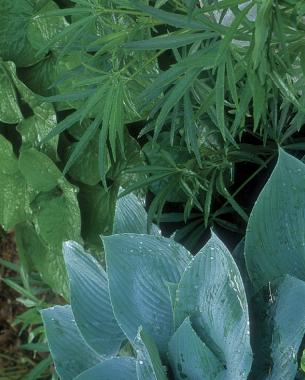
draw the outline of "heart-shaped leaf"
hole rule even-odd
[[[167,343],[173,332],[173,317],[169,294],[167,287],[167,282],[177,283],[190,259],[190,255],[187,250],[177,243],[170,239],[150,235],[128,234],[108,236],[103,239],[106,256],[107,270],[109,281],[110,296],[116,318],[128,338],[133,341],[137,335],[140,325],[151,335],[157,345],[161,355],[167,353]]]

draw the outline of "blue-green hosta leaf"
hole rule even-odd
[[[113,234],[128,233],[148,233],[147,226],[147,213],[144,207],[138,198],[133,194],[129,194],[122,197],[117,200],[115,208],[115,212],[113,230]],[[159,228],[153,224],[152,230],[152,234],[157,235],[161,235]]]
[[[272,338],[271,353],[273,365],[271,374],[266,378],[269,380],[294,380],[298,369],[297,355],[305,332],[305,305],[304,301],[305,293],[305,282],[287,275],[278,288],[275,302],[271,310],[271,317],[273,320],[273,331]]]
[[[76,325],[73,314],[69,305],[64,306],[58,306],[43,310],[41,312],[47,336],[49,348],[55,364],[56,371],[60,377],[61,380],[72,380],[81,373],[102,361],[102,357],[100,356],[87,345],[80,333]]]
[[[29,210],[30,194],[26,186],[26,183],[18,169],[18,162],[15,156],[10,142],[0,135],[0,160],[1,164],[0,169],[0,223],[6,231],[7,230],[12,229],[16,224],[26,220],[26,215]]]
[[[204,342],[226,368],[225,378],[229,380],[241,380],[246,379],[250,370],[252,361],[252,353],[250,345],[249,320],[247,300],[240,274],[236,265],[229,251],[214,233],[208,242],[195,257],[184,273],[179,284],[176,297],[175,316],[176,327],[179,327],[188,315],[196,332]]]
[[[50,158],[46,155],[40,152],[33,148],[21,151],[18,162],[20,171],[24,177],[27,183],[36,190],[46,192],[52,190],[57,184],[59,180],[62,176],[61,172]]]
[[[138,380],[136,372],[136,366],[134,358],[122,357],[117,357],[115,358],[107,359],[102,362],[94,367],[84,372],[75,378],[74,380],[111,380],[109,379],[118,380]]]
[[[64,256],[70,283],[71,301],[71,305],[77,325],[82,335],[88,344],[97,352],[102,355],[113,355],[117,353],[125,337],[122,331],[119,327],[115,319],[110,301],[107,274],[95,259],[84,251],[80,245],[74,242],[66,242],[64,245]]]
[[[0,100],[1,98],[0,105],[0,121],[9,124],[15,124],[21,121],[23,117],[19,107],[16,92],[12,82],[10,78],[3,67],[0,63]]]
[[[277,164],[273,172],[258,198],[255,204],[249,219],[248,228],[246,235],[245,248],[246,263],[250,277],[255,288],[258,289],[282,275],[289,274],[299,278],[305,280],[305,236],[304,232],[305,224],[305,198],[304,194],[305,184],[305,165],[300,161],[281,150],[280,150]]]
[[[167,380],[166,374],[162,365],[158,350],[155,343],[151,337],[140,327],[136,338],[134,344],[136,350],[137,356],[136,366],[137,370],[138,379],[145,380]]]
[[[104,244],[109,282],[110,296],[116,318],[120,326],[131,342],[137,337],[138,328],[142,326],[150,334],[156,343],[161,354],[166,354],[168,341],[173,332],[173,317],[169,294],[166,283],[168,282],[177,283],[190,259],[188,251],[171,239],[149,235],[129,234],[108,236],[104,238]]]
[[[216,377],[225,369],[215,355],[201,340],[193,329],[189,318],[187,317],[172,337],[169,343],[169,359],[175,375],[175,380],[182,380],[186,379],[199,380],[212,380],[219,379],[222,377]]]

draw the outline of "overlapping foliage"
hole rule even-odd
[[[103,263],[104,255],[98,236],[124,232],[157,233],[153,221],[168,222],[170,233],[174,230],[173,223],[181,224],[173,238],[195,253],[208,226],[219,226],[244,235],[252,204],[239,198],[239,194],[256,175],[267,168],[277,154],[278,146],[295,151],[299,158],[305,147],[301,129],[304,123],[304,6],[302,0],[224,0],[218,1],[168,0],[0,0],[0,197],[0,224],[7,230],[14,230],[22,267],[23,280],[29,284],[28,274],[37,271],[56,293],[69,297],[68,279],[62,252],[62,241],[75,240]],[[286,238],[281,231],[294,222],[284,214],[279,215],[272,212],[271,223],[281,216],[282,223],[274,233],[279,245],[271,247],[272,239],[252,240],[247,236],[245,248],[252,252],[261,247],[257,261],[254,255],[246,260],[255,291],[278,276],[285,267],[291,275],[302,278],[303,264],[297,252],[302,251],[302,241],[297,240],[290,248],[292,260],[282,259]],[[280,185],[285,198],[288,175],[284,186],[274,180],[257,215],[252,214],[248,224],[250,232],[266,210],[270,210],[267,195],[276,204],[289,201],[272,196]],[[148,216],[133,195],[123,196],[132,192],[146,196]],[[130,215],[128,209],[117,219],[118,206],[121,214],[130,202],[135,202],[136,211]],[[276,258],[271,264],[265,261],[264,251],[269,249]],[[130,217],[138,222],[136,232],[130,224]],[[301,196],[295,209],[302,208]],[[300,182],[295,185],[296,189],[303,188]],[[126,371],[131,363],[126,360]]]
[[[111,374],[118,379],[160,380],[171,379],[277,379],[294,380],[297,373],[298,353],[305,331],[305,309],[302,305],[305,292],[304,271],[301,266],[304,259],[303,228],[305,165],[281,150],[277,165],[259,197],[250,217],[245,243],[240,244],[232,255],[218,237],[214,233],[207,243],[194,257],[182,246],[171,239],[150,235],[129,233],[117,234],[103,238],[107,271],[76,242],[67,242],[64,247],[64,255],[70,283],[71,305],[53,307],[42,312],[50,348],[58,374],[62,380],[83,379],[107,379]],[[129,340],[129,355],[120,351]]]

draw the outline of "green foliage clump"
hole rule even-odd
[[[71,290],[70,305],[53,307],[42,311],[49,345],[58,374],[62,380],[78,379],[82,380],[107,379],[112,375],[117,379],[143,380],[224,379],[240,380],[249,378],[294,380],[298,369],[298,354],[305,331],[305,308],[302,301],[305,295],[304,246],[304,206],[305,167],[302,162],[280,150],[278,163],[257,201],[251,214],[245,239],[237,247],[232,256],[223,243],[214,233],[204,247],[194,257],[181,245],[170,238],[145,234],[121,233],[103,238],[106,261],[106,270],[76,242],[65,242],[64,255]]]

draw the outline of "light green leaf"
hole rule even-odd
[[[70,306],[66,305],[67,306],[58,306],[43,310],[41,312],[47,336],[49,348],[55,364],[56,371],[62,380],[72,380],[79,374],[101,362],[102,358],[88,346],[82,337],[78,329]]]
[[[297,356],[305,331],[305,305],[303,301],[305,296],[305,282],[289,276],[286,276],[279,286],[277,290],[275,303],[272,306],[270,313],[272,320],[273,328],[271,350],[272,362],[273,364],[271,374],[266,378],[269,380],[294,380],[297,372],[298,366]]]
[[[0,4],[0,56],[6,61],[10,60],[15,62],[17,66],[26,67],[24,66],[29,66],[39,61],[42,58],[36,56],[36,51],[32,46],[27,37],[27,28],[33,14],[34,4],[33,0],[17,0],[13,1],[9,0],[2,0]]]
[[[46,192],[51,190],[57,185],[59,180],[62,176],[61,172],[54,163],[49,157],[33,148],[21,151],[18,163],[21,174],[23,175],[27,183],[36,190]]]
[[[0,65],[0,100],[1,98],[0,107],[0,121],[9,124],[15,124],[21,121],[23,117],[19,107],[17,98],[15,88],[9,76],[2,65]]]
[[[175,375],[175,379],[178,380],[191,379],[210,380],[221,379],[217,376],[222,372],[224,373],[224,368],[213,352],[204,344],[193,329],[189,318],[186,318],[185,320],[174,334],[169,343],[169,359]]]
[[[10,142],[0,135],[0,160],[1,164],[0,171],[0,186],[1,190],[0,195],[0,223],[5,230],[10,230],[18,223],[24,221],[29,210],[30,195],[24,179],[18,169],[18,162],[13,152]]]
[[[216,356],[221,363],[226,366],[226,379],[235,380],[247,379],[252,363],[252,354],[250,344],[248,305],[241,277],[237,267],[230,253],[221,241],[213,234],[211,238],[195,257],[194,261],[189,265],[182,277],[178,287],[175,309],[175,317],[176,327],[180,326],[188,315],[196,332],[207,346]]]
[[[138,380],[137,378],[135,360],[134,358],[122,357],[116,357],[104,361],[92,368],[84,372],[75,378],[74,380],[107,380],[111,379],[116,380]]]
[[[173,332],[173,318],[169,295],[166,282],[177,283],[186,266],[190,260],[190,254],[180,245],[170,239],[149,235],[126,234],[103,237],[109,282],[110,296],[116,318],[120,326],[131,342],[137,336],[139,325],[143,327],[152,337],[157,345],[162,356],[166,353],[168,341]],[[125,313],[127,308],[129,312]]]
[[[64,245],[64,256],[69,278],[71,295],[70,297],[72,310],[78,327],[87,344],[93,348],[98,353],[105,356],[117,354],[122,342],[125,338],[125,336],[119,327],[114,317],[109,295],[107,274],[95,259],[84,251],[80,245],[74,242],[66,242]]]
[[[40,144],[42,140],[56,125],[56,116],[55,112],[53,108],[50,104],[43,103],[40,105],[33,108],[34,115],[28,117],[20,122],[17,127],[18,132],[22,135],[22,149],[31,148],[35,148],[45,153],[54,160],[57,160],[57,149],[58,137],[55,137],[43,145]]]
[[[37,231],[44,242],[49,245],[60,245],[61,247],[63,241],[70,240],[80,241],[80,212],[74,188],[70,188],[66,187],[64,190],[57,188],[51,191],[39,194],[31,205],[34,215],[34,220]]]
[[[167,378],[163,367],[161,361],[156,345],[152,338],[140,327],[134,344],[136,349],[137,356],[136,365],[138,379],[145,380],[167,380]]]
[[[162,36],[140,41],[132,41],[124,44],[123,47],[127,49],[136,50],[151,50],[168,49],[172,49],[184,46],[199,41],[215,37],[215,33],[209,33],[198,33],[190,34],[174,35],[176,34]]]
[[[304,233],[305,223],[305,199],[304,195],[305,181],[305,167],[303,163],[292,156],[280,150],[277,164],[272,174],[264,187],[257,200],[250,216],[246,235],[245,250],[246,263],[251,280],[256,291],[270,282],[283,275],[289,274],[298,278],[305,280],[305,237]]]
[[[44,282],[50,286],[57,294],[62,294],[67,300],[69,294],[68,281],[63,257],[61,244],[57,242],[53,245],[47,245],[40,237],[35,228],[29,221],[25,223],[19,223],[15,228],[15,233],[18,252],[23,264],[30,269],[34,268],[39,272]]]

